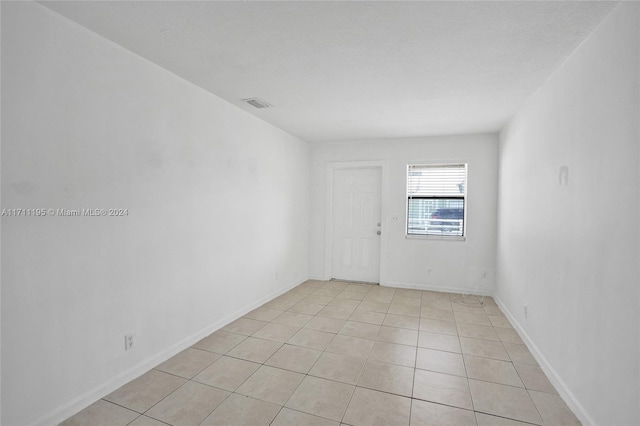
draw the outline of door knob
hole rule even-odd
[[[377,232],[377,235],[381,235],[381,231],[379,229]]]

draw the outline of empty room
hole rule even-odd
[[[1,29],[1,348],[0,422],[4,426],[42,425],[139,426],[186,425],[450,425],[454,426],[567,425],[640,426],[640,2],[592,1],[363,1],[24,1],[0,1]]]

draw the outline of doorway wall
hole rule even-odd
[[[331,173],[335,168],[382,167],[380,278],[380,285],[448,291],[490,293],[493,289],[495,264],[497,192],[497,134],[356,141],[311,145],[310,243],[309,252],[310,278],[332,279],[332,225],[330,216],[332,200],[332,188]],[[466,162],[469,166],[467,235],[465,241],[406,238],[406,167],[409,162],[437,163],[442,162]]]

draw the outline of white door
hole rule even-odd
[[[332,264],[332,278],[354,281],[372,282],[379,283],[381,227],[381,167],[371,168],[335,169],[333,173],[333,204],[332,227],[333,231]]]

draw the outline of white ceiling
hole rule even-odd
[[[46,1],[44,5],[253,114],[307,141],[316,142],[343,140],[489,132],[498,131],[595,27],[616,4],[612,2],[305,2],[208,2],[172,1],[148,2]],[[259,110],[242,103],[242,98],[259,97],[273,104],[274,108]]]

